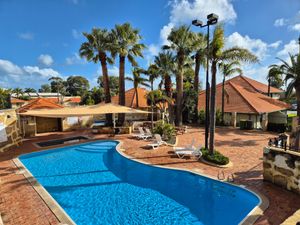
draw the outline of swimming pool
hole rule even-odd
[[[18,157],[21,161],[39,182],[50,194],[73,220],[76,224],[88,224],[92,225],[103,224],[183,224],[212,225],[216,224],[231,225],[240,223],[249,213],[252,209],[260,203],[260,199],[252,193],[242,188],[184,171],[165,169],[142,164],[128,159],[118,153],[116,149],[118,142],[114,141],[97,141],[22,155]]]

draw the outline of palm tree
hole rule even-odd
[[[12,90],[12,93],[14,93],[18,99],[21,95],[22,97],[24,93],[22,89],[20,88],[16,88]]]
[[[133,67],[139,66],[134,58],[136,56],[143,57],[142,52],[146,45],[139,43],[142,38],[140,34],[138,29],[134,29],[129,23],[125,23],[121,25],[115,25],[115,27],[112,31],[111,38],[111,54],[114,59],[118,54],[119,58],[119,105],[125,105],[125,63],[126,57]],[[125,114],[118,114],[118,123],[123,125],[125,118]]]
[[[82,44],[80,48],[79,53],[81,57],[85,57],[88,61],[92,61],[96,63],[100,62],[102,70],[103,79],[103,83],[105,94],[105,103],[110,103],[111,101],[111,96],[109,84],[109,79],[107,66],[107,62],[112,63],[112,60],[107,56],[107,52],[111,50],[111,36],[110,32],[105,29],[95,28],[93,28],[91,33],[83,33],[83,34],[87,39],[87,41],[83,43]],[[112,123],[112,115],[107,113],[106,118],[107,120],[109,125],[113,124]]]
[[[268,83],[268,96],[270,96],[270,88],[274,86],[277,88],[279,88],[283,85],[282,74],[281,69],[280,71],[280,66],[276,65],[272,65],[268,67],[270,68],[269,69],[267,77]]]
[[[201,65],[204,66],[206,65],[206,55],[207,41],[207,37],[205,36],[201,33],[197,33],[196,35],[195,33],[195,40],[194,47],[195,53],[193,57],[192,57],[195,61],[195,65],[194,84],[194,90],[196,94],[195,103],[196,106],[194,110],[194,122],[197,122],[198,118],[198,103],[199,83],[199,74]]]
[[[166,46],[162,47],[165,49],[170,49],[176,52],[176,60],[177,64],[176,71],[176,88],[177,92],[176,101],[176,121],[175,121],[177,126],[181,126],[182,125],[183,91],[183,71],[185,60],[193,50],[193,44],[194,36],[193,34],[187,26],[181,26],[177,28],[173,28],[168,37],[168,41],[170,42],[170,46]]]
[[[237,47],[233,47],[225,50],[223,50],[225,44],[224,31],[223,27],[221,25],[217,25],[214,31],[213,39],[211,44],[209,56],[211,61],[211,79],[210,110],[210,127],[209,146],[209,150],[210,154],[214,154],[214,137],[215,133],[216,111],[216,79],[217,67],[220,62],[228,62],[237,61],[250,62],[255,63],[253,62],[258,62],[258,58],[246,49],[241,48]]]
[[[285,81],[289,83],[287,87],[287,95],[289,96],[293,91],[295,88],[297,103],[297,115],[299,118],[300,114],[300,54],[296,55],[293,55],[289,54],[289,56],[290,62],[285,61],[279,58],[279,59],[282,63],[279,68],[282,75],[285,75]],[[298,125],[300,125],[300,120],[298,120]]]
[[[145,71],[140,68],[136,67],[135,67],[132,72],[133,74],[133,78],[130,77],[126,77],[125,79],[133,82],[134,87],[135,91],[136,101],[136,107],[139,108],[139,101],[138,90],[137,90],[139,85],[143,85],[144,86],[149,87],[148,80],[148,79],[141,77],[141,72]]]
[[[0,88],[0,109],[4,109],[11,108],[11,104],[10,99],[11,89],[8,89]]]
[[[25,88],[25,91],[23,92],[28,93],[36,93],[37,91],[33,88]]]
[[[166,51],[159,53],[158,56],[155,56],[154,62],[158,69],[158,71],[161,76],[163,80],[164,88],[167,96],[170,98],[172,97],[172,83],[171,76],[173,72],[175,63],[175,59],[171,52],[169,51]]]
[[[231,61],[233,62],[225,63],[223,62],[219,63],[219,68],[223,75],[222,88],[222,110],[221,108],[222,116],[222,123],[224,126],[224,116],[225,98],[225,83],[226,77],[228,77],[236,73],[242,74],[242,70],[240,67],[241,65],[239,61]]]

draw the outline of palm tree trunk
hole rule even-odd
[[[104,54],[99,53],[101,65],[103,78],[103,82],[105,94],[105,103],[110,103],[111,101],[111,97],[109,83],[108,71],[107,68],[106,55]],[[112,126],[113,123],[112,114],[107,114],[105,115],[106,117],[107,125],[110,126]]]
[[[123,56],[119,56],[119,104],[125,106],[125,57]],[[122,114],[118,114],[118,123],[121,127],[124,123],[125,119],[125,115],[123,112]]]
[[[224,115],[225,101],[225,74],[223,75],[222,90],[222,125],[224,125]]]
[[[300,116],[300,83],[299,85],[295,85],[296,94],[297,104],[297,113],[298,119]],[[299,118],[298,121],[298,125],[300,125],[300,120]]]
[[[199,85],[199,79],[200,63],[200,58],[198,52],[195,57],[195,66],[194,83],[194,90],[196,94],[195,101],[194,115],[193,122],[196,123],[198,122],[198,101]]]
[[[270,85],[271,81],[270,83],[270,78],[268,78],[268,96],[270,96]]]
[[[209,150],[210,154],[213,154],[214,152],[214,140],[215,130],[216,112],[216,106],[215,102],[216,98],[216,65],[217,67],[216,61],[213,60],[212,63],[211,68],[212,72],[211,85],[210,92],[211,90],[210,101],[210,127],[209,146]]]
[[[153,119],[154,121],[153,116],[153,110],[154,112],[153,107],[153,100],[151,96],[151,132],[153,132],[153,127],[154,129],[153,123]],[[154,90],[153,85],[153,80],[151,80],[151,93],[153,93],[153,88]]]
[[[137,87],[135,87],[136,103],[136,107],[139,108],[139,104],[138,93]]]
[[[172,81],[170,75],[166,74],[164,76],[164,82],[166,94],[168,98],[172,98]],[[174,122],[174,107],[171,102],[168,102],[168,110],[170,123],[173,124]]]
[[[183,89],[183,71],[184,55],[183,53],[179,53],[178,56],[178,73],[176,77],[176,87],[177,91],[176,104],[176,125],[178,126],[182,126],[182,111]]]

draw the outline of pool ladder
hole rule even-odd
[[[225,174],[223,169],[221,172],[219,171],[217,176],[218,180],[230,182],[234,182],[234,177],[233,173],[232,173],[227,176],[227,180],[225,177]]]

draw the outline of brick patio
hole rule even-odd
[[[126,135],[121,135],[113,138],[106,135],[93,135],[88,131],[79,131],[66,133],[48,134],[41,135],[24,142],[21,147],[13,149],[12,151],[0,154],[0,210],[4,224],[18,225],[25,224],[32,225],[36,224],[40,225],[45,224],[58,224],[59,222],[55,216],[27,181],[24,176],[16,173],[17,169],[11,159],[21,154],[39,150],[32,143],[43,140],[62,138],[75,135],[88,135],[96,139],[117,139],[123,141],[123,146],[125,153],[137,159],[149,162],[156,165],[169,166],[180,168],[195,169],[209,175],[216,177],[218,173],[221,169],[207,165],[189,158],[183,159],[178,159],[173,153],[171,147],[162,147],[156,150],[151,150],[144,147],[148,142],[144,141],[138,141]],[[259,131],[243,131],[231,128],[217,128],[216,135],[216,149],[229,157],[233,164],[231,168],[223,169],[226,175],[234,173],[236,183],[245,185],[265,195],[270,200],[270,206],[255,224],[279,224],[300,208],[300,196],[286,191],[262,180],[262,150],[268,139],[272,134]],[[188,144],[194,137],[198,145],[204,142],[204,129],[190,128],[187,134],[178,136],[178,146]]]

